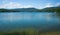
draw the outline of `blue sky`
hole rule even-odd
[[[34,7],[40,9],[47,7],[49,7],[60,6],[60,0],[0,0],[0,8],[25,8]]]

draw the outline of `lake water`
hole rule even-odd
[[[44,29],[48,30],[51,29],[55,29],[60,30],[60,14],[52,12],[11,12],[7,13],[7,12],[2,13],[4,12],[0,13],[0,31],[5,31],[3,30],[7,31],[5,30],[16,29],[20,29],[31,28],[40,29]]]

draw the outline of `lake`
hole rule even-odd
[[[38,29],[43,30],[60,30],[60,14],[59,13],[51,12],[7,12],[9,13],[5,12],[1,12],[0,15],[0,31],[7,31],[17,29],[23,29],[32,28],[37,29],[40,30]]]

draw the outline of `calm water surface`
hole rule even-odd
[[[10,13],[4,12],[6,13],[0,13],[0,31],[5,30],[16,29],[29,28],[42,29],[49,29],[54,28],[55,30],[55,28],[60,30],[59,26],[60,28],[60,14],[56,13],[48,12],[50,13],[46,12],[8,12]]]

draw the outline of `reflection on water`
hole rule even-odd
[[[5,30],[6,31],[6,30],[10,30],[10,29],[35,28],[36,29],[44,30],[45,29],[45,30],[49,30],[54,28],[54,29],[57,28],[56,30],[58,30],[59,29],[60,30],[59,26],[60,27],[60,16],[57,13],[52,13],[52,12],[50,12],[48,13],[48,12],[12,12],[12,13],[0,13],[0,29],[2,31],[2,30]],[[55,27],[55,28],[54,27]]]
[[[11,21],[9,22],[13,21],[17,21],[21,20],[20,21],[22,20],[25,21],[23,20],[27,21],[25,20],[32,21],[39,21],[37,20],[42,21],[52,21],[53,20],[58,21],[60,19],[56,13],[52,13],[42,12],[31,12],[33,13],[27,12],[16,12],[14,13],[0,13],[0,21],[3,21],[1,20],[6,21]]]

